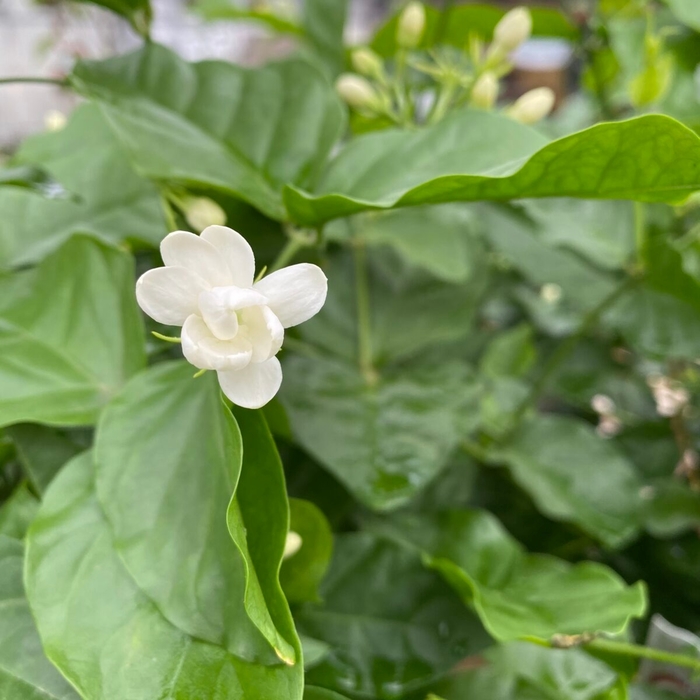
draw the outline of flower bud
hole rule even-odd
[[[396,34],[396,39],[397,43],[401,48],[408,49],[414,49],[419,45],[424,33],[426,21],[426,17],[425,8],[421,2],[413,1],[407,5],[399,16]]]
[[[207,197],[192,197],[187,200],[184,213],[187,220],[192,227],[197,231],[201,231],[212,225],[225,225],[226,221],[226,214],[219,204]]]
[[[297,532],[289,531],[287,535],[284,549],[283,558],[285,560],[292,557],[301,549],[303,542],[302,537]]]
[[[52,109],[47,112],[44,117],[44,123],[47,130],[53,132],[62,130],[67,125],[67,118],[64,113],[56,109]]]
[[[541,87],[529,91],[522,95],[511,107],[508,111],[509,116],[515,120],[525,124],[535,124],[548,115],[552,110],[554,106],[556,97],[554,91],[547,87]]]
[[[493,43],[498,50],[503,54],[507,54],[513,51],[530,37],[532,30],[532,18],[528,9],[524,7],[516,7],[505,14],[495,27],[493,37]]]
[[[378,104],[378,97],[372,85],[364,77],[350,73],[345,73],[338,78],[335,85],[336,90],[342,99],[350,106],[356,109],[371,109]]]
[[[368,48],[363,47],[352,52],[351,57],[351,61],[353,68],[360,74],[372,78],[378,79],[384,76],[384,69],[382,60],[375,52]]]
[[[478,78],[471,91],[471,104],[482,109],[489,110],[493,107],[498,97],[499,87],[498,79],[494,73],[487,71]]]

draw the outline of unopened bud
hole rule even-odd
[[[357,109],[370,109],[376,106],[378,102],[377,94],[371,84],[364,78],[358,75],[350,73],[345,73],[338,77],[335,85],[336,90],[342,99],[350,106]]]
[[[289,531],[286,537],[285,547],[284,548],[283,559],[288,559],[292,557],[301,549],[303,542],[302,537],[297,532]]]
[[[595,394],[591,400],[591,406],[595,412],[601,415],[614,415],[616,407],[614,402],[611,397],[603,394]]]
[[[529,10],[524,7],[516,7],[505,14],[495,27],[493,37],[493,44],[500,53],[507,54],[511,52],[517,48],[530,37],[532,30],[532,18]]]
[[[47,130],[53,132],[62,130],[67,125],[67,119],[65,114],[58,110],[52,109],[45,114],[44,123]]]
[[[547,87],[541,87],[529,91],[522,95],[511,107],[508,111],[509,116],[515,120],[524,124],[535,124],[548,115],[552,110],[554,106],[556,98],[553,90]]]
[[[382,60],[375,52],[368,48],[359,48],[352,52],[351,57],[351,62],[354,69],[359,73],[368,77],[378,79],[382,77],[384,73],[384,69]]]
[[[549,304],[555,304],[560,301],[563,293],[561,286],[555,283],[545,283],[540,290],[540,296],[542,300]]]
[[[426,17],[425,8],[421,2],[413,1],[407,5],[399,16],[396,34],[396,39],[397,43],[401,48],[410,49],[416,48],[419,45],[424,33],[426,22]]]
[[[211,199],[206,197],[193,197],[187,200],[184,213],[186,218],[189,223],[195,230],[200,231],[212,225],[225,225],[227,217],[221,206]]]
[[[472,88],[471,97],[471,103],[477,107],[488,110],[493,107],[498,97],[499,87],[498,79],[494,73],[488,71],[481,75]]]

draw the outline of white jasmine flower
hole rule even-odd
[[[300,324],[315,315],[324,306],[327,290],[327,280],[322,270],[315,265],[303,263],[283,268],[254,283],[255,263],[253,251],[248,243],[240,234],[225,226],[208,226],[200,236],[184,231],[171,232],[161,243],[161,252],[165,267],[148,270],[136,283],[136,296],[141,309],[157,322],[168,325],[182,326],[181,340],[184,357],[197,368],[216,371],[223,392],[233,403],[248,408],[259,408],[271,400],[280,388],[283,372],[276,356],[282,345],[285,328]]]
[[[548,87],[540,87],[527,92],[517,99],[508,111],[509,116],[515,120],[524,124],[535,124],[550,114],[555,105],[556,97],[554,91]]]

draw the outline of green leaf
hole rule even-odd
[[[249,453],[242,472],[242,442],[237,423],[222,403],[214,373],[193,380],[191,364],[179,362],[161,364],[134,378],[104,412],[97,431],[95,449],[97,494],[113,535],[113,544],[135,584],[156,604],[165,618],[188,635],[221,647],[242,658],[273,664],[279,658],[294,660],[295,635],[286,628],[286,606],[277,579],[287,528],[287,508],[280,466],[273,447],[266,447],[252,422]],[[264,482],[265,521],[261,522],[262,512],[251,515],[250,508],[260,508],[260,497],[252,498]],[[144,421],[143,415],[153,416],[153,421]]]
[[[273,666],[251,663],[231,654],[223,647],[194,638],[168,620],[130,575],[113,542],[113,535],[95,494],[92,456],[87,453],[71,461],[51,485],[28,537],[26,575],[27,593],[46,653],[84,697],[105,700],[151,700],[162,697],[184,700],[200,697],[221,700],[268,700],[275,698],[299,700],[302,694],[301,663],[294,667],[279,664]],[[160,563],[174,546],[153,554],[152,561]],[[208,465],[202,462],[196,466],[204,473]],[[241,600],[230,598],[229,603],[240,606]],[[181,543],[174,536],[169,545]],[[224,512],[220,527],[225,531]],[[203,578],[202,583],[218,583]]]
[[[313,186],[325,159],[343,127],[343,112],[335,92],[317,69],[302,60],[292,60],[256,69],[246,69],[227,62],[211,61],[189,64],[166,48],[155,44],[149,44],[136,52],[99,62],[79,62],[70,78],[78,90],[98,103],[114,132],[126,149],[137,171],[152,179],[196,187],[212,187],[242,199],[275,220],[285,218],[280,191],[285,183],[294,183],[304,187]]]
[[[700,138],[688,128],[664,115],[648,115],[620,122],[599,124],[548,144],[542,135],[501,115],[472,111],[458,111],[434,126],[415,131],[388,130],[355,139],[330,163],[313,194],[291,185],[285,189],[285,204],[295,222],[309,226],[362,211],[454,201],[501,200],[540,197],[574,197],[588,199],[629,199],[678,202],[700,187]]]
[[[24,546],[18,541],[0,534],[0,697],[9,700],[79,700],[79,696],[46,658],[24,592],[22,577],[24,557]]]
[[[145,364],[143,324],[135,301],[133,261],[129,255],[85,236],[74,236],[35,268],[0,279],[0,425],[30,421],[52,424],[77,425],[93,423],[101,407],[122,385],[127,379]]]
[[[540,511],[552,518],[574,523],[610,547],[620,547],[636,535],[641,524],[642,501],[639,494],[642,484],[636,474],[634,467],[613,444],[597,435],[592,427],[580,420],[552,415],[537,417],[524,423],[504,447],[496,449],[492,454],[494,459],[506,463],[518,484],[533,497]]]
[[[12,439],[20,462],[25,474],[38,494],[43,494],[50,483],[62,466],[75,456],[89,447],[91,436],[88,431],[63,431],[45,426],[30,424],[18,424],[5,429],[5,433]]]
[[[462,510],[445,512],[433,518],[409,516],[396,517],[375,527],[407,545],[420,549],[428,566],[440,572],[468,604],[472,606],[491,635],[501,642],[527,637],[549,639],[556,634],[608,633],[617,634],[626,628],[631,619],[643,616],[646,609],[645,589],[642,582],[629,586],[613,571],[597,563],[587,562],[574,565],[547,555],[527,554],[492,515],[484,511]]]
[[[0,188],[0,268],[38,261],[76,232],[89,233],[106,241],[114,242],[131,241],[156,247],[167,231],[158,191],[152,184],[134,172],[122,147],[112,134],[103,117],[94,105],[82,105],[73,114],[64,130],[32,137],[23,143],[14,159],[16,163],[38,163],[47,168],[76,197],[65,201],[43,199],[28,192],[11,188]]]
[[[269,9],[264,6],[247,8],[241,6],[239,2],[228,0],[199,0],[191,8],[201,15],[204,19],[212,21],[223,20],[236,20],[258,22],[277,32],[297,36],[303,35],[303,29],[297,22],[295,17],[288,18]]]
[[[578,649],[563,650],[549,649],[527,643],[513,643],[496,647],[485,654],[488,664],[471,672],[458,674],[438,687],[438,692],[448,700],[462,700],[466,698],[482,698],[490,700],[604,700],[601,694],[611,690],[617,682],[617,677],[612,669]]]
[[[441,13],[431,5],[425,5],[426,25],[420,48],[428,49],[440,44],[446,44],[462,49],[466,47],[470,33],[475,33],[483,39],[490,39],[496,26],[506,11],[492,5],[468,3],[470,4],[450,6],[446,12]],[[545,7],[530,7],[530,11],[533,19],[533,35],[559,37],[575,41],[579,32],[561,11]],[[378,30],[371,43],[372,48],[381,55],[386,57],[393,56],[397,50],[396,35],[399,11]]]
[[[447,671],[458,661],[488,645],[488,638],[481,627],[437,576],[423,568],[418,556],[368,532],[339,536],[331,568],[322,586],[323,606],[306,605],[296,617],[302,631],[329,644],[331,648],[330,655],[306,674],[310,684],[367,697],[401,697],[410,690],[421,687]]]
[[[681,534],[685,531],[700,526],[700,495],[678,479],[670,479],[656,480],[651,487],[651,493],[652,497],[649,502],[645,520],[645,527],[655,538],[673,537]]]
[[[25,165],[3,169],[0,169],[0,187],[7,186],[22,188],[26,189],[50,199],[56,199],[69,198],[68,194],[59,183],[54,180],[43,168],[29,165]]]
[[[290,530],[299,534],[302,540],[302,545],[299,551],[283,562],[280,574],[280,580],[286,596],[290,603],[311,602],[319,602],[318,588],[327,570],[333,550],[333,539],[329,524],[322,512],[310,501],[298,499],[290,499]]]
[[[368,384],[356,367],[330,359],[293,356],[286,361],[282,397],[288,410],[293,432],[299,443],[338,478],[363,503],[373,509],[384,510],[398,507],[411,498],[443,468],[474,420],[473,408],[478,390],[467,367],[462,363],[448,362],[436,366],[387,368],[373,385]]]
[[[337,693],[322,688],[307,686],[304,692],[304,700],[349,700],[344,696],[342,696]]]
[[[26,483],[22,483],[15,489],[11,495],[0,507],[0,535],[11,537],[18,539],[23,539],[30,524],[35,516],[38,509],[39,501],[30,491]]]
[[[144,36],[148,36],[152,16],[152,12],[149,0],[75,0],[78,2],[92,4],[105,8],[127,19],[135,30]]]
[[[536,349],[533,342],[533,328],[527,324],[522,324],[499,333],[489,344],[480,362],[480,373],[492,379],[497,379],[503,377],[521,377],[527,374],[532,367],[536,359]]]
[[[695,30],[700,32],[700,7],[695,0],[665,0],[667,4],[678,19],[683,23]]]

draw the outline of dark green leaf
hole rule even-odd
[[[297,620],[301,630],[330,644],[330,655],[306,674],[310,684],[372,698],[396,698],[413,688],[420,687],[449,670],[457,661],[484,648],[489,640],[479,624],[463,607],[460,602],[434,574],[424,569],[416,555],[368,533],[339,536],[331,568],[322,586],[323,607],[308,605],[300,611]]]
[[[285,218],[280,191],[285,183],[294,183],[304,187],[312,187],[327,155],[343,127],[343,112],[334,91],[317,69],[302,60],[293,60],[251,70],[225,62],[211,61],[189,64],[169,50],[154,43],[133,53],[99,62],[80,62],[75,69],[71,80],[80,91],[96,100],[138,171],[152,179],[199,187],[213,187],[243,199],[273,219]]]
[[[68,194],[59,183],[54,180],[44,169],[35,166],[27,165],[4,169],[0,169],[0,186],[10,186],[27,189],[43,196],[49,199],[54,199],[69,198]]]
[[[301,666],[267,665],[251,663],[233,655],[224,648],[192,637],[165,618],[156,605],[135,583],[114,546],[111,531],[94,491],[92,456],[88,453],[73,460],[52,483],[28,537],[26,581],[28,597],[47,654],[84,697],[105,700],[151,700],[168,697],[174,700],[191,700],[197,697],[225,700],[269,700],[273,698],[300,700],[302,693]],[[153,554],[152,562],[161,561],[170,548]],[[220,523],[225,531],[225,504]],[[229,603],[241,604],[241,599],[229,599]],[[197,465],[203,473],[208,464]],[[203,578],[204,584],[218,582]]]
[[[18,541],[0,534],[0,697],[6,700],[79,700],[79,696],[51,664],[45,656],[24,592],[22,577],[24,558],[24,546]]]
[[[514,328],[506,330],[495,337],[488,346],[480,363],[480,373],[492,379],[497,379],[503,377],[520,377],[528,373],[536,359],[536,350],[533,343],[533,328],[526,324],[522,324]]]
[[[597,435],[591,426],[581,420],[553,415],[538,417],[524,423],[504,447],[493,452],[494,459],[505,462],[519,485],[531,495],[542,512],[552,518],[574,523],[610,547],[620,547],[636,535],[641,524],[643,502],[640,496],[641,483],[632,465],[616,448],[614,444]]]
[[[390,509],[402,505],[441,470],[475,419],[474,405],[478,390],[468,369],[463,363],[449,362],[434,366],[385,369],[374,384],[368,384],[359,371],[351,365],[327,359],[293,356],[285,364],[285,380],[282,397],[288,409],[293,432],[300,444],[347,486],[363,503],[374,509]]]
[[[304,692],[304,700],[348,700],[346,697],[325,689],[315,687],[307,686]]]
[[[603,123],[548,144],[538,132],[500,115],[472,111],[455,112],[437,125],[416,131],[391,130],[354,139],[329,165],[313,195],[291,185],[285,189],[285,200],[289,213],[297,223],[311,225],[362,211],[454,201],[499,200],[540,197],[574,197],[588,199],[636,199],[642,201],[680,201],[700,187],[700,139],[692,130],[664,115],[648,115],[621,122]]]
[[[133,261],[129,255],[86,236],[74,236],[36,268],[0,279],[0,425],[31,421],[52,424],[76,425],[93,423],[101,407],[145,362],[143,324],[135,302]]]
[[[114,243],[130,240],[157,246],[166,232],[165,220],[157,189],[145,179],[135,173],[122,147],[112,134],[103,117],[95,106],[83,105],[76,110],[63,130],[32,137],[21,146],[14,162],[39,163],[51,171],[68,190],[77,196],[72,200],[64,201],[47,200],[13,188],[0,188],[0,267],[23,264],[41,259],[76,232],[84,232]]]
[[[39,501],[29,490],[26,483],[22,483],[15,489],[10,498],[0,505],[0,535],[21,539],[25,536],[27,530],[35,516],[38,509]]]
[[[700,495],[678,479],[667,479],[655,481],[651,487],[651,498],[648,505],[645,522],[646,529],[655,537],[672,537],[680,534],[687,530],[700,526]]]
[[[290,530],[301,536],[302,545],[299,551],[284,561],[280,573],[280,580],[287,599],[292,603],[320,601],[318,588],[325,574],[331,558],[333,546],[333,539],[329,524],[321,511],[311,502],[299,499],[290,499]]]
[[[590,562],[573,565],[550,556],[526,553],[520,544],[509,535],[495,518],[486,511],[449,511],[433,518],[410,516],[398,517],[376,526],[383,532],[423,552],[426,563],[441,573],[469,605],[473,607],[492,636],[501,642],[527,637],[550,639],[554,634],[580,634],[586,632],[620,633],[626,628],[631,619],[641,617],[646,611],[645,589],[641,583],[628,587],[620,577],[607,567]]]
[[[138,588],[156,603],[164,618],[186,634],[219,646],[240,657],[270,663],[279,658],[294,659],[293,637],[275,623],[285,615],[286,606],[277,579],[287,528],[287,508],[279,463],[270,461],[274,454],[260,451],[260,436],[253,434],[246,475],[241,475],[242,448],[239,428],[228,410],[223,406],[214,373],[195,380],[188,362],[162,364],[137,376],[105,410],[96,435],[96,492],[114,537],[113,545]],[[266,522],[260,523],[261,511],[251,518],[249,508],[259,508],[260,499],[243,503],[268,474],[264,497]],[[154,419],[143,421],[144,410]]]

